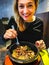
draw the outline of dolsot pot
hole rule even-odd
[[[35,62],[38,58],[39,52],[36,46],[32,43],[25,41],[21,41],[19,42],[20,44],[19,45],[15,44],[15,43],[10,46],[9,48],[8,55],[9,55],[11,60],[17,64],[26,64]],[[23,46],[26,45],[31,48],[31,51],[32,49],[35,53],[35,54],[34,58],[32,58],[28,60],[24,60],[14,59],[16,58],[12,57],[12,53],[14,49],[15,49],[19,46]]]

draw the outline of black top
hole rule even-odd
[[[1,45],[5,44],[5,40],[4,42],[3,37],[5,30],[4,26],[1,19],[0,20],[0,45]]]
[[[1,19],[0,20],[0,36],[4,34],[5,30],[4,26]]]
[[[12,17],[10,20],[7,28],[9,29],[9,27],[10,29],[13,24],[15,28],[15,31],[16,29],[18,33],[18,37],[19,41],[27,41],[32,43],[36,43],[34,42],[41,39],[43,39],[43,23],[40,19],[36,17],[36,20],[33,22],[27,23],[26,21],[26,25],[27,27],[25,31],[21,32],[18,30],[17,29],[17,24],[16,23],[14,19]],[[12,42],[15,43],[16,41],[16,39],[13,39]]]

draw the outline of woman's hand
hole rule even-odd
[[[13,29],[10,29],[6,30],[6,31],[4,35],[4,38],[7,39],[12,39],[17,37],[17,31]]]
[[[36,47],[40,50],[47,48],[46,47],[45,42],[43,40],[39,40],[35,42]]]

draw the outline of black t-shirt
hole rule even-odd
[[[15,31],[16,29],[18,33],[18,37],[19,41],[27,41],[32,43],[36,43],[34,42],[41,39],[43,39],[43,23],[40,19],[36,17],[36,20],[35,21],[30,23],[26,23],[27,25],[27,26],[26,30],[22,32],[18,30],[17,29],[17,25],[14,19],[15,18],[11,18],[8,25],[7,29],[11,28],[12,24],[15,28]],[[12,39],[12,43],[15,43],[16,41],[16,39]]]

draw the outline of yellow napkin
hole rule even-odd
[[[44,52],[40,52],[41,58],[42,56],[42,60],[44,64],[45,65],[49,65],[49,59],[48,52],[45,50],[41,50]]]

